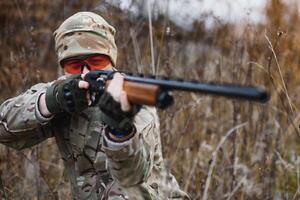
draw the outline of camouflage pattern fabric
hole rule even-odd
[[[44,118],[40,113],[38,109],[37,102],[42,93],[45,93],[46,89],[51,83],[42,83],[34,86],[22,94],[6,101],[0,107],[0,142],[8,146],[18,149],[30,147],[41,142],[50,137],[55,137],[58,146],[70,181],[72,186],[72,194],[74,199],[91,199],[108,200],[131,199],[135,200],[148,199],[146,200],[159,199],[163,200],[170,199],[189,199],[187,195],[179,189],[177,182],[172,174],[168,173],[164,165],[162,156],[158,117],[155,108],[144,106],[136,116],[134,122],[137,132],[135,136],[129,140],[122,143],[116,143],[110,140],[105,136],[104,127],[100,120],[101,114],[100,110],[96,107],[92,107],[88,108],[81,113],[72,115],[65,113],[57,115],[53,118]]]
[[[116,30],[110,25],[100,16],[94,13],[90,12],[80,12],[73,15],[63,22],[58,29],[54,32],[55,42],[55,49],[58,56],[58,61],[59,63],[64,59],[72,57],[79,55],[98,54],[103,54],[109,56],[112,62],[113,66],[116,66],[117,54],[117,47],[115,43],[114,37]]]

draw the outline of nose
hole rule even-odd
[[[85,74],[89,72],[90,71],[87,65],[83,65],[85,66],[82,66],[82,71],[81,69],[83,75],[84,74]]]

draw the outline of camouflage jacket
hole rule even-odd
[[[159,121],[155,108],[144,106],[136,116],[134,122],[137,131],[134,137],[129,140],[122,143],[117,143],[109,140],[105,135],[105,128],[99,119],[102,112],[96,107],[92,107],[85,110],[81,113],[72,115],[65,113],[58,114],[51,118],[45,118],[40,114],[37,104],[39,98],[51,83],[40,83],[32,87],[22,94],[14,98],[9,99],[0,106],[0,142],[15,149],[23,149],[39,143],[50,137],[54,137],[59,148],[61,156],[64,161],[66,171],[71,184],[73,199],[160,199],[164,200],[169,199],[189,199],[187,195],[179,189],[177,182],[173,176],[165,170],[162,154],[159,127]]]

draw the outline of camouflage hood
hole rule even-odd
[[[100,16],[94,13],[90,12],[79,12],[66,19],[54,33],[55,43],[55,49],[58,56],[58,60],[59,64],[64,59],[80,55],[95,54],[103,54],[109,56],[112,62],[113,66],[116,66],[117,54],[117,47],[114,39],[115,31],[114,27],[109,24]]]

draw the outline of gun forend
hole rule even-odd
[[[170,96],[167,90],[163,90],[157,85],[147,84],[143,83],[139,83],[128,81],[124,81],[124,83],[123,87],[127,94],[128,99],[131,103],[143,105],[156,106],[160,108],[165,108],[169,106],[173,103],[173,99],[171,95]],[[106,82],[106,89],[109,84],[110,84],[110,80]]]

